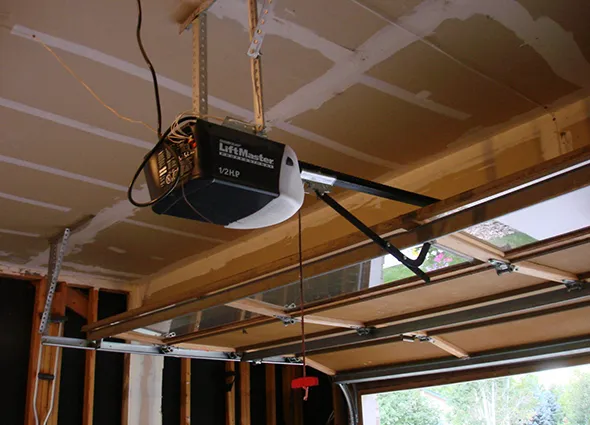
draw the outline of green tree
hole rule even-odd
[[[538,379],[533,375],[526,376],[498,378],[439,387],[435,389],[446,398],[448,403],[451,408],[447,414],[447,421],[453,425],[504,425],[525,424],[529,422],[533,415],[538,402],[535,397],[539,387]]]
[[[546,390],[539,394],[540,402],[532,419],[529,425],[558,425],[560,418],[560,410],[561,410],[556,397],[553,392]]]
[[[379,394],[378,399],[380,418],[380,425],[440,425],[441,412],[424,396],[420,390],[408,390],[410,391],[395,392]]]
[[[590,371],[577,371],[573,379],[565,388],[559,399],[565,418],[563,423],[570,425],[590,425]]]

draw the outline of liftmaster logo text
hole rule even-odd
[[[222,156],[238,160],[269,168],[274,169],[274,159],[266,157],[262,154],[253,154],[249,152],[247,148],[242,147],[240,144],[223,140],[219,140],[219,155]]]

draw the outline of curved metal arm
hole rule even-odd
[[[420,267],[424,262],[429,251],[431,247],[431,244],[427,242],[422,245],[420,252],[417,258],[415,259],[411,259],[407,258],[406,263],[407,263],[415,267]]]
[[[338,213],[383,249],[427,283],[431,280],[419,267],[423,263],[430,248],[430,243],[425,243],[422,247],[417,259],[410,259],[397,248],[382,238],[351,213],[343,207],[326,193],[315,190],[317,196]]]

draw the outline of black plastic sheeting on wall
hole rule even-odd
[[[5,388],[0,399],[0,410],[2,414],[1,423],[7,425],[22,425],[24,421],[31,330],[35,295],[35,287],[29,282],[0,278],[0,286],[2,293],[0,300],[0,328],[2,332],[2,338],[0,338],[0,364],[2,364],[2,378]]]
[[[84,393],[85,357],[86,350],[72,349],[62,349],[62,357],[59,399],[58,420],[58,425],[68,425],[81,424],[83,417]],[[71,310],[66,309],[66,315],[68,319],[65,323],[64,328],[64,336],[75,338],[85,338],[85,334],[81,331],[81,327],[86,324],[86,319]],[[84,293],[88,293],[87,289]]]
[[[93,419],[95,424],[121,425],[121,419],[123,392],[124,358],[124,354],[98,351],[96,356],[95,379],[95,389],[94,412]],[[127,301],[127,297],[123,294],[100,291],[98,303],[98,320],[126,311]],[[123,341],[112,339],[121,343]]]
[[[226,381],[225,362],[219,361],[191,360],[191,421],[200,425],[214,425],[225,424],[225,401]],[[311,389],[308,402],[298,403],[289,402],[291,410],[295,405],[302,405],[303,411],[303,424],[308,425],[326,425],[332,413],[332,385],[329,377],[309,368],[308,375],[318,376],[320,380],[320,385]],[[180,421],[180,358],[166,357],[164,363],[162,391],[163,397],[162,403],[163,425],[177,425]],[[252,365],[250,373],[251,415],[251,425],[264,425],[266,421],[266,406],[265,365]],[[281,366],[276,366],[276,401],[277,425],[287,425],[283,410],[282,385],[282,373]],[[236,423],[240,422],[239,373],[234,384],[236,389]],[[304,396],[302,391],[297,391],[292,394],[292,398]],[[293,412],[289,412],[289,416],[293,417]],[[238,363],[236,369],[239,370]]]
[[[192,422],[201,425],[214,425],[225,424],[225,363],[221,361],[191,360],[191,414]],[[166,357],[164,363],[162,390],[163,398],[162,403],[163,425],[178,425],[180,421],[180,387],[181,383],[180,358]]]
[[[162,389],[162,405],[163,425],[176,425],[180,424],[180,377],[181,379],[180,366],[181,361],[179,358],[165,357],[164,362]]]

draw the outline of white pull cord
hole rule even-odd
[[[43,346],[42,342],[40,342],[38,354],[37,368],[36,371],[34,392],[33,399],[33,406],[35,422],[36,425],[39,425],[39,417],[37,409],[37,398],[39,379],[40,366],[42,357],[42,350]],[[43,421],[43,425],[46,425],[52,412],[54,403],[55,395],[55,391],[57,375],[57,370],[59,362],[59,356],[61,347],[56,347],[56,355],[54,364],[53,375],[54,377],[52,385],[52,390],[50,403],[50,407],[44,420]],[[59,323],[58,336],[61,336],[62,332],[62,328],[63,324]]]

